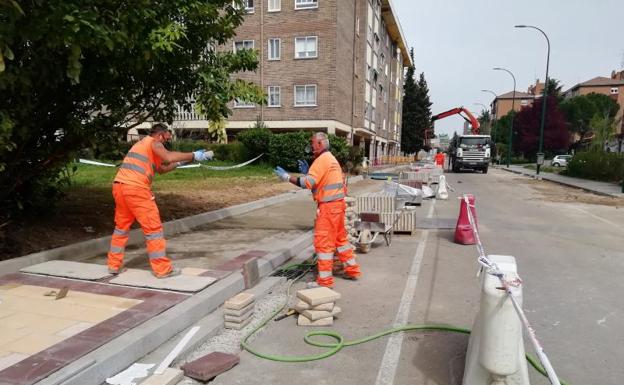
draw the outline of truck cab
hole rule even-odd
[[[451,167],[454,172],[458,172],[463,169],[480,170],[484,173],[487,173],[491,157],[491,139],[490,135],[457,135],[452,141],[449,147]]]

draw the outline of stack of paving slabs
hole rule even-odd
[[[335,301],[339,299],[341,295],[333,290],[326,287],[318,287],[318,288],[299,290],[297,293],[298,300],[294,308],[299,313],[298,322],[298,326],[329,326],[333,325],[334,317],[340,313],[341,309],[335,305]]]
[[[249,324],[253,318],[254,302],[254,295],[250,293],[242,292],[231,298],[224,303],[224,310],[225,328],[231,329],[240,330]]]
[[[355,244],[357,240],[357,236],[358,232],[355,228],[355,223],[358,218],[356,207],[356,199],[352,197],[345,197],[345,202],[347,207],[345,213],[345,227],[348,235],[348,239],[351,244]]]

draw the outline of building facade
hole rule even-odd
[[[237,30],[237,37],[219,50],[234,50],[252,47],[258,54],[260,61],[257,71],[237,74],[238,78],[254,82],[267,93],[267,104],[262,106],[234,101],[230,106],[233,112],[227,122],[228,136],[233,137],[239,132],[254,126],[259,119],[274,132],[300,131],[321,131],[345,137],[351,144],[362,147],[369,158],[398,154],[400,150],[401,120],[404,69],[411,61],[398,19],[388,0],[245,0],[247,13],[244,22]],[[207,122],[193,113],[181,111],[174,126],[181,128],[207,127]]]
[[[624,133],[624,70],[619,72],[613,71],[610,78],[606,77],[596,77],[587,81],[577,84],[565,92],[564,95],[567,98],[594,93],[603,94],[608,96],[618,103],[620,107],[615,119],[617,123],[617,128],[616,135],[622,136]]]

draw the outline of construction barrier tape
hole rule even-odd
[[[100,162],[84,159],[79,159],[79,163],[87,164],[92,165],[98,166],[113,167],[118,167],[116,166],[117,165]]]
[[[263,153],[261,154],[255,158],[245,162],[231,166],[210,166],[202,164],[201,165],[201,166],[211,170],[215,170],[220,171],[233,169],[243,167],[253,162],[263,156],[264,155]]]
[[[177,167],[178,169],[189,168],[197,168],[201,166],[211,170],[221,171],[239,168],[243,167],[255,161],[264,155],[263,153],[258,156],[246,162],[230,166],[210,166],[202,164],[194,163],[196,164],[187,164]],[[113,164],[84,159],[80,158],[77,162],[90,165],[112,167],[118,167],[117,165]]]

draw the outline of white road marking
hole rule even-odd
[[[577,210],[596,219],[612,226],[615,228],[620,228],[621,230],[621,226],[613,222],[596,215],[589,212],[580,208],[576,207],[573,207]]]
[[[407,324],[409,313],[416,288],[420,269],[429,233],[429,230],[423,230],[410,270],[401,299],[396,317],[395,316],[394,327],[403,326]],[[392,334],[389,338],[380,367],[375,385],[393,385],[400,356],[404,334],[404,332]],[[432,218],[436,201],[433,198],[426,218]]]

